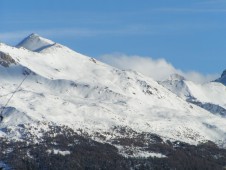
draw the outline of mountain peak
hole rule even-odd
[[[226,68],[222,73],[220,79],[219,77],[216,81],[215,79],[215,82],[219,82],[225,85],[226,85]]]
[[[20,48],[21,47],[25,48],[31,51],[37,51],[39,49],[51,46],[52,45],[56,43],[52,41],[42,37],[35,33],[33,33],[31,34],[21,41],[16,47]]]
[[[182,76],[176,73],[171,75],[170,76],[168,79],[168,80],[175,81],[182,81],[186,79]]]
[[[226,68],[221,75],[221,78],[226,77]]]
[[[36,36],[37,37],[41,37],[39,35],[35,33],[31,33],[28,37],[32,37]]]

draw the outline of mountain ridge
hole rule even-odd
[[[13,47],[6,45],[0,45],[0,52],[6,54],[15,61],[16,64],[9,64],[7,68],[0,64],[0,87],[2,94],[0,98],[0,105],[2,109],[23,78],[29,74],[27,78],[4,111],[3,114],[4,119],[0,124],[0,135],[8,140],[20,140],[24,141],[28,140],[39,144],[44,134],[50,132],[52,127],[56,126],[67,127],[79,134],[98,142],[110,144],[118,149],[119,153],[126,157],[130,156],[135,157],[142,155],[148,156],[161,154],[163,158],[165,154],[155,151],[145,150],[146,143],[156,141],[163,144],[170,143],[187,143],[191,145],[198,145],[204,142],[211,141],[215,143],[222,148],[226,147],[226,125],[225,118],[213,114],[197,105],[188,102],[183,98],[175,94],[166,88],[160,83],[155,81],[151,78],[134,71],[121,70],[110,66],[90,57],[85,56],[74,51],[60,44],[54,43],[53,45],[45,47],[41,50],[29,50],[19,47]],[[189,90],[193,84],[177,75],[172,81],[183,82],[181,86],[186,85]],[[134,141],[142,137],[144,143],[134,145],[125,145],[125,140]],[[213,88],[223,89],[223,85],[219,83],[214,83],[218,85]],[[33,42],[32,49],[36,49],[40,44],[36,47]],[[224,96],[222,96],[222,100],[218,100],[222,105]]]
[[[159,83],[177,95],[185,100],[209,111],[212,113],[221,115],[222,116],[226,116],[226,105],[225,101],[226,95],[225,91],[226,89],[225,85],[220,81],[214,81],[202,84],[198,84],[184,79],[179,80],[170,78],[166,80]],[[223,77],[225,76],[220,76]]]

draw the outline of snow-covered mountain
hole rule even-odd
[[[225,70],[222,74],[221,78],[220,78],[215,81],[203,84],[197,84],[193,82],[186,80],[182,77],[178,75],[172,75],[166,80],[159,83],[161,84],[168,89],[183,99],[189,102],[197,105],[215,114],[222,115],[220,116],[226,117],[226,86],[222,83],[224,83],[225,75]]]
[[[31,51],[36,51],[41,50],[47,47],[54,45],[54,42],[52,41],[39,36],[39,35],[33,33],[33,34],[30,35],[20,42],[16,47],[21,48],[19,47],[23,47]]]
[[[203,85],[198,85],[188,81],[179,75],[175,75],[165,82],[162,83],[165,87],[152,79],[134,71],[128,71],[122,70],[112,67],[97,60],[78,53],[62,45],[41,37],[36,34],[31,34],[15,47],[0,43],[0,88],[1,92],[0,101],[1,108],[4,108],[3,115],[3,120],[0,124],[0,136],[10,139],[23,139],[27,131],[37,138],[41,138],[42,132],[48,130],[47,124],[70,127],[76,132],[84,132],[94,140],[109,143],[120,136],[124,136],[116,128],[125,128],[133,131],[126,134],[131,137],[135,134],[150,133],[158,135],[165,140],[175,141],[177,140],[191,144],[196,144],[206,141],[211,141],[225,148],[226,132],[226,119],[212,113],[186,101],[190,98],[195,98],[199,101],[210,103],[226,108],[226,87],[219,83],[213,82]],[[24,81],[5,109],[4,106],[23,79]],[[113,144],[116,145],[123,154],[125,152],[119,145]],[[135,148],[137,152],[133,151],[139,155],[139,149]],[[145,154],[150,156],[150,152]]]

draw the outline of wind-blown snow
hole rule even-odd
[[[139,132],[151,132],[172,140],[179,140],[194,144],[204,140],[211,140],[217,142],[226,140],[226,120],[214,115],[209,112],[187,102],[162,86],[152,79],[134,71],[126,71],[120,70],[78,53],[64,46],[45,39],[47,43],[33,42],[22,46],[27,48],[18,48],[0,44],[0,51],[12,57],[18,63],[5,67],[0,65],[0,84],[1,94],[0,103],[2,107],[27,73],[31,73],[21,87],[19,92],[17,92],[4,113],[4,120],[0,125],[0,129],[9,126],[15,126],[26,123],[49,122],[55,123],[61,125],[66,125],[76,130],[83,129],[91,134],[94,132],[109,132],[115,126],[129,127]],[[29,42],[32,37],[28,37],[25,41]],[[39,35],[36,39],[44,40]],[[223,98],[220,98],[219,101],[223,102]],[[202,93],[201,89],[196,91]],[[199,95],[205,98],[206,96]]]

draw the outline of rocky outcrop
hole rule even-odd
[[[16,61],[9,55],[5,53],[0,51],[0,65],[4,67],[8,67],[12,64],[16,64]]]
[[[221,75],[222,76],[218,79],[214,81],[219,82],[225,85],[226,85],[226,68]]]
[[[222,79],[222,77],[226,77],[226,69],[225,69],[222,74],[221,77]]]

